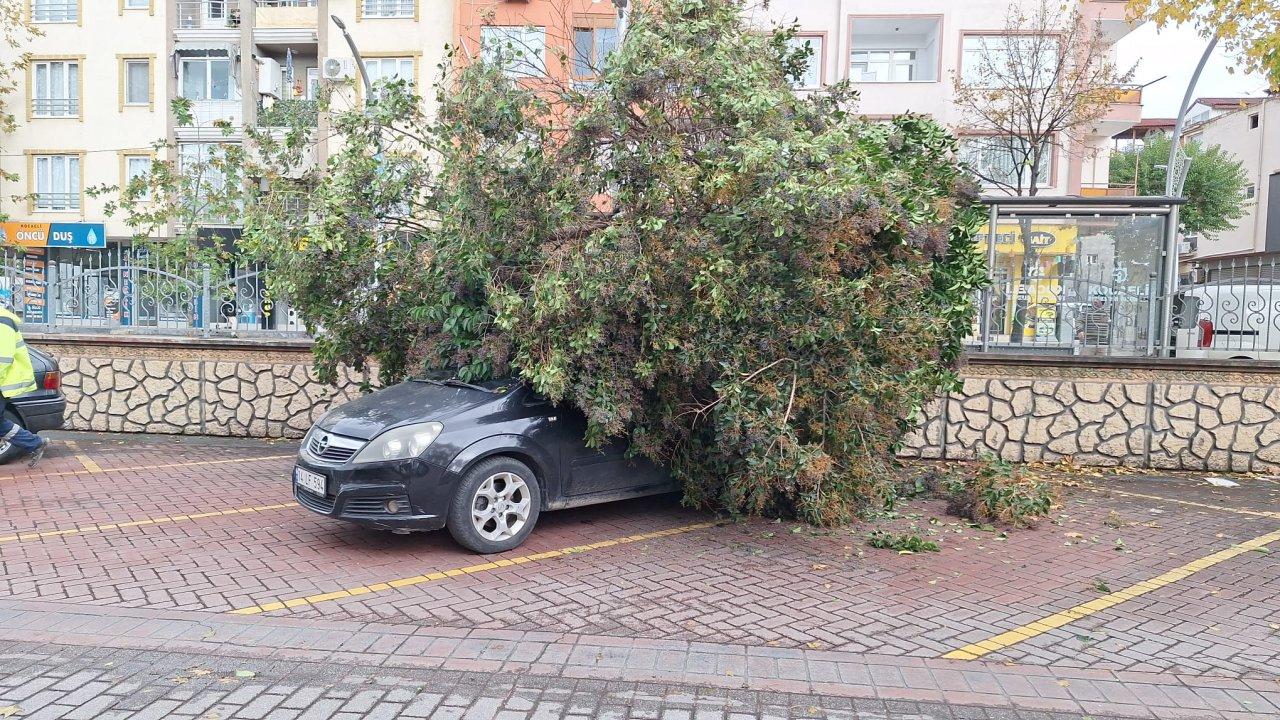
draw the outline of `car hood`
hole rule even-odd
[[[392,427],[411,423],[433,421],[445,422],[450,418],[479,406],[499,400],[502,396],[467,388],[447,386],[424,382],[408,381],[373,393],[342,405],[328,412],[318,424],[323,429],[340,435],[367,440]]]

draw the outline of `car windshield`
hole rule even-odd
[[[484,392],[499,394],[504,393],[516,385],[517,381],[510,378],[493,379],[476,383],[472,383],[461,380],[446,371],[437,371],[410,378],[414,382],[420,382],[453,387],[461,387]]]

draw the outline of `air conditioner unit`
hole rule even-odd
[[[355,61],[350,58],[344,58],[326,57],[321,64],[321,74],[323,79],[328,80],[334,80],[354,78],[356,70]]]
[[[259,65],[258,85],[260,94],[269,96],[277,99],[282,97],[281,88],[281,66],[279,62],[270,58],[257,58]]]

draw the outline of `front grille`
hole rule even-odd
[[[347,462],[357,453],[364,443],[360,441],[317,430],[310,435],[307,444],[307,453],[316,460],[333,464],[342,464]]]
[[[392,495],[364,496],[350,498],[345,501],[342,514],[348,516],[370,517],[377,516],[406,515],[411,513],[408,496],[404,494]],[[395,514],[387,512],[386,503],[392,500],[399,502],[399,508]]]
[[[336,499],[332,497],[328,496],[322,498],[314,494],[295,486],[294,494],[299,503],[311,510],[325,514],[332,514],[335,505]]]

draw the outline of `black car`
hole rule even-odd
[[[410,380],[343,405],[324,415],[304,438],[293,477],[294,496],[305,508],[334,518],[401,533],[448,528],[459,544],[479,553],[501,552],[522,544],[544,511],[674,491],[673,479],[659,467],[639,457],[628,457],[628,444],[619,440],[597,449],[587,447],[584,438],[586,420],[579,412],[557,407],[519,381],[494,381],[476,385],[454,380]]]
[[[9,399],[4,413],[9,419],[34,432],[63,428],[66,405],[65,397],[61,394],[61,377],[56,360],[28,344],[28,349],[37,387],[35,392]],[[9,462],[22,455],[22,451],[7,441],[0,439],[0,464]]]

